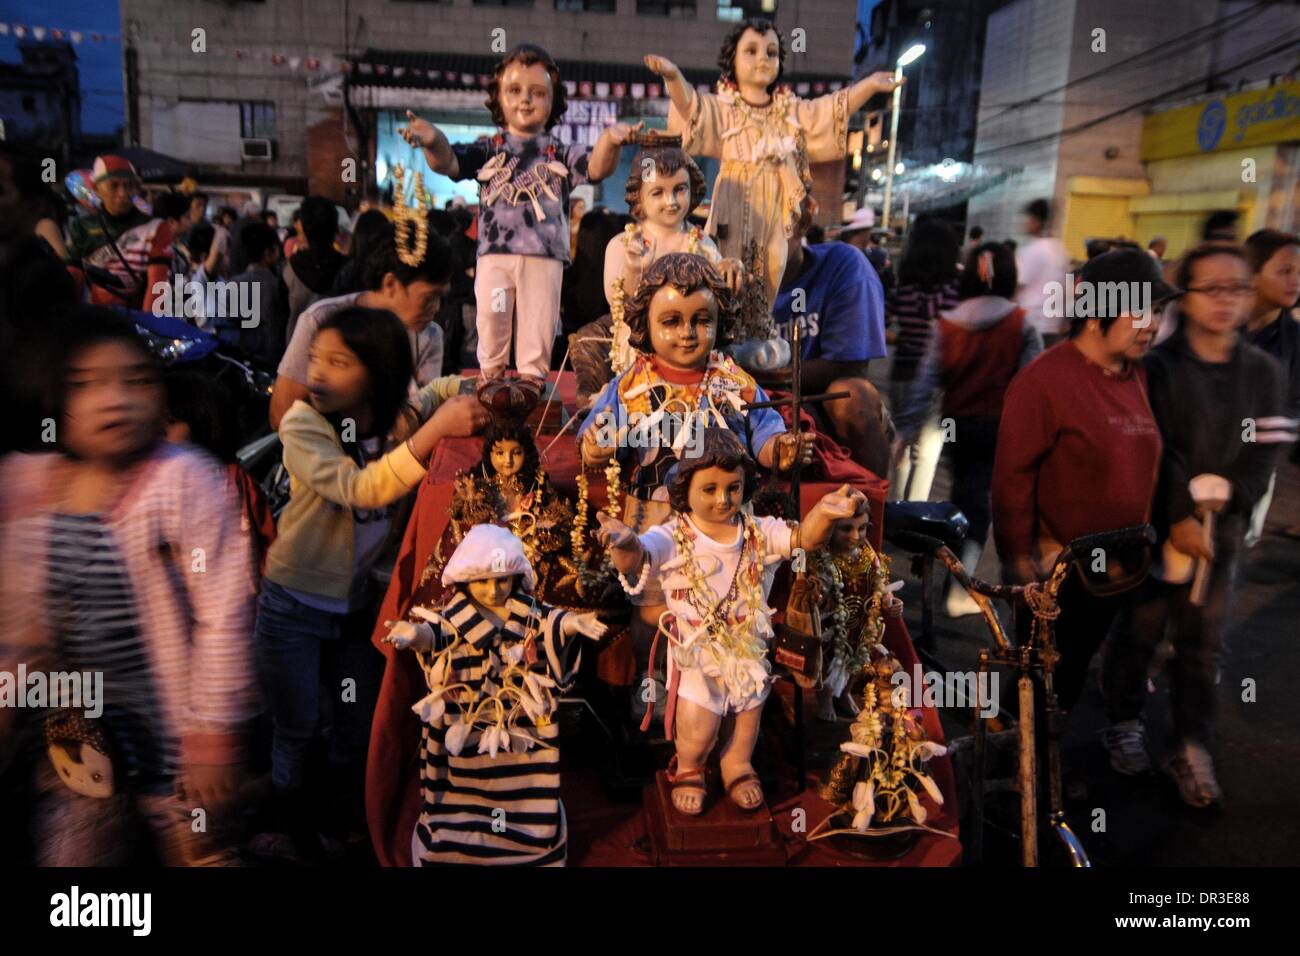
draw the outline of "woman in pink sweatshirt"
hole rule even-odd
[[[160,371],[131,325],[107,310],[86,307],[55,328],[61,353],[52,364],[46,414],[54,451],[6,457],[0,465],[0,670],[75,673],[82,675],[80,700],[46,701],[60,710],[46,727],[50,761],[38,756],[37,861],[45,865],[104,865],[127,861],[131,816],[144,818],[167,865],[215,863],[226,859],[213,835],[236,790],[244,724],[255,714],[256,700],[251,636],[254,584],[251,550],[240,526],[240,509],[218,465],[206,456],[162,441],[166,404]],[[27,739],[13,724],[38,712],[0,707],[0,742]],[[207,831],[192,826],[201,810]],[[89,763],[99,769],[78,779]]]

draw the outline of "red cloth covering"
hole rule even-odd
[[[824,482],[841,484],[846,482],[866,490],[864,485],[882,481],[873,473],[852,459],[848,449],[840,445],[823,430],[812,414],[806,409],[800,409],[801,431],[815,431],[813,463],[801,470],[802,481]],[[794,417],[791,405],[777,407],[788,430],[792,429]],[[792,398],[790,393],[774,390],[767,393],[772,401]],[[873,526],[880,528],[876,522],[877,515],[873,505]],[[874,540],[879,547],[879,535]]]
[[[388,632],[384,622],[404,618],[424,567],[448,524],[454,474],[480,461],[482,438],[443,441],[436,447],[426,480],[422,483],[371,641],[388,661],[372,725],[366,783],[367,818],[376,855],[382,866],[410,866],[410,839],[420,810],[420,785],[416,761],[421,727],[410,706],[427,691],[414,654],[398,652],[382,640]],[[570,850],[569,861],[576,865],[636,864],[636,859],[620,851],[622,827],[639,827],[640,807],[619,807],[616,821],[609,806],[594,812],[590,823],[582,818],[595,790],[566,780],[562,785],[572,833],[580,834],[588,852]],[[881,548],[883,512],[888,483],[850,461],[846,452],[829,460],[837,461],[834,482],[803,482],[800,501],[805,513],[812,504],[847,481],[864,492],[871,503],[871,539],[874,547]],[[552,442],[553,435],[537,439],[543,465],[560,492],[575,497],[579,450],[571,430]],[[961,856],[957,841],[926,836],[903,863],[950,865]],[[955,784],[947,757],[930,764],[947,803],[933,824],[956,833]],[[910,673],[915,658],[905,624],[900,619],[887,626],[886,643]],[[603,474],[589,474],[590,507],[599,508],[606,500]],[[830,810],[812,791],[805,794],[810,827]],[[943,740],[937,714],[927,707],[924,722],[931,739]],[[800,852],[823,865],[834,862],[830,846]],[[573,377],[568,373],[560,375],[560,393],[572,409]],[[772,593],[771,606],[785,606],[783,574]],[[950,859],[946,849],[926,850],[920,859],[912,857],[935,840],[956,847]],[[782,826],[789,827],[790,814],[785,812]]]

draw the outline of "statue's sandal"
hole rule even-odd
[[[705,801],[707,797],[706,774],[706,769],[702,767],[682,772],[677,772],[677,757],[674,753],[667,770],[667,779],[672,786],[673,806],[677,811],[687,815],[698,815],[703,812]],[[699,794],[699,806],[694,810],[685,810],[678,804],[677,797],[679,791],[685,793],[694,792]]]
[[[751,811],[758,809],[763,803],[761,781],[757,774],[751,771],[741,775],[726,786],[726,791],[731,800],[742,810]],[[736,792],[739,787],[751,783],[755,784],[759,791],[759,798],[753,805],[747,805],[740,800]]]

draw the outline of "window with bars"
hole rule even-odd
[[[643,15],[689,17],[694,17],[696,12],[696,0],[637,0],[637,15]]]
[[[556,11],[565,12],[591,12],[616,13],[616,0],[554,0],[554,7]]]
[[[240,104],[241,138],[261,138],[272,139],[276,138],[275,104],[271,102],[248,102]]]
[[[777,0],[717,0],[717,19],[721,21],[738,23],[750,18],[759,17],[770,19],[774,18],[777,12]]]

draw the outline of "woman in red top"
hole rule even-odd
[[[994,536],[1007,583],[1025,583],[1045,577],[1059,549],[1078,536],[1147,523],[1161,452],[1160,434],[1147,399],[1144,370],[1139,362],[1157,330],[1152,311],[1105,315],[1107,302],[1099,295],[1091,316],[1073,318],[1068,340],[1051,347],[1016,377],[1008,390],[999,431],[992,496]],[[1073,574],[1063,585],[1058,598],[1063,612],[1056,622],[1056,643],[1063,657],[1056,667],[1055,686],[1062,709],[1071,710],[1081,693],[1089,661],[1106,636],[1123,597],[1094,597]],[[1174,292],[1162,280],[1153,258],[1138,250],[1117,250],[1092,259],[1081,271],[1078,284],[1112,282],[1150,283],[1150,306]],[[1145,749],[1120,740],[1112,750],[1130,760]]]

